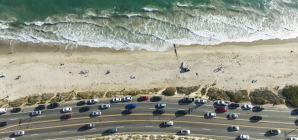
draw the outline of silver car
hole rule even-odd
[[[166,126],[173,126],[175,124],[171,121],[166,122],[162,123]]]
[[[216,113],[209,112],[205,114],[207,115],[205,116],[211,117],[215,117],[216,115]]]
[[[132,97],[130,96],[125,96],[123,99],[123,101],[131,101],[132,99]]]
[[[190,134],[190,130],[181,130],[180,133],[185,135]]]
[[[166,104],[164,103],[160,103],[157,105],[159,108],[163,108],[166,107]]]
[[[231,118],[238,118],[238,115],[236,114],[229,114],[228,117]]]
[[[34,111],[30,114],[33,116],[36,116],[41,114],[41,111]]]
[[[94,111],[90,114],[93,116],[97,116],[101,115],[101,112],[95,111]]]
[[[249,135],[240,135],[240,139],[248,140],[249,139]]]
[[[114,103],[121,102],[121,98],[113,98],[112,100]]]
[[[102,104],[101,107],[103,109],[110,108],[110,104]]]
[[[240,127],[239,129],[239,126],[230,126],[229,129],[233,131],[239,131]]]
[[[25,134],[25,132],[23,131],[17,131],[19,132],[15,132],[14,135],[17,136],[21,136]]]
[[[198,98],[197,103],[203,104],[207,103],[207,100],[199,99]]]

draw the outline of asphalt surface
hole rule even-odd
[[[129,102],[111,103],[110,100],[103,99],[98,103],[91,105],[82,105],[89,106],[91,110],[84,112],[79,109],[83,106],[78,106],[73,102],[62,103],[60,107],[54,109],[50,108],[43,110],[41,115],[32,117],[29,113],[36,108],[28,108],[24,109],[19,113],[8,113],[0,115],[0,122],[7,121],[8,125],[0,128],[0,138],[14,137],[19,140],[44,139],[66,139],[71,137],[75,137],[110,135],[104,132],[110,128],[118,128],[117,134],[121,133],[158,134],[158,133],[179,134],[180,129],[187,129],[191,130],[191,135],[214,137],[225,139],[239,139],[238,136],[242,134],[249,135],[251,139],[268,140],[281,140],[290,137],[298,137],[298,133],[296,130],[298,124],[297,120],[298,116],[289,110],[282,110],[272,107],[268,107],[264,110],[260,111],[256,110],[244,110],[240,107],[235,109],[230,109],[226,112],[222,113],[216,111],[216,107],[211,101],[203,105],[192,103],[188,104],[182,103],[179,98],[163,97],[163,100],[158,102],[144,101],[140,102],[135,99]],[[164,108],[165,113],[160,115],[154,113],[157,103],[165,103],[168,105]],[[124,114],[125,106],[129,103],[136,103],[137,105],[132,114]],[[271,135],[267,132],[271,129],[280,129],[282,134],[276,135]],[[255,115],[263,116],[263,120],[257,122],[249,119]],[[175,126],[166,127],[160,124],[165,121],[173,121]],[[19,130],[24,130],[26,135],[16,137],[12,134]],[[94,129],[86,130],[83,126],[90,123],[97,125]],[[112,107],[104,110],[99,107],[103,103],[110,103]],[[218,116],[211,118],[205,116],[206,112],[216,112]],[[231,113],[239,114],[239,118],[233,119],[228,119],[227,115]],[[68,113],[62,113],[61,110],[64,107],[72,107],[72,112]],[[73,118],[64,120],[59,118],[65,114],[73,114]],[[229,131],[228,127],[233,125],[241,128],[236,132]],[[92,111],[101,111],[102,115],[95,117],[90,116]],[[185,110],[189,112],[185,115],[179,115],[175,113],[179,110]]]

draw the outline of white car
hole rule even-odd
[[[103,109],[110,108],[110,104],[102,104],[101,107]]]
[[[15,132],[14,135],[17,136],[21,136],[25,134],[25,132],[23,131],[17,131],[19,132]]]
[[[240,135],[240,139],[244,139],[248,140],[249,139],[249,135]]]
[[[228,117],[231,118],[238,118],[238,115],[236,114],[229,114]]]
[[[159,108],[163,108],[166,107],[166,104],[162,103],[161,103],[157,104],[158,109]]]
[[[125,96],[123,99],[123,101],[131,101],[132,99],[132,97],[130,96]]]
[[[190,134],[190,130],[181,130],[180,133],[183,134]]]
[[[287,139],[289,140],[298,140],[298,138],[294,137],[290,137],[290,138]]]
[[[65,112],[71,112],[72,110],[72,108],[70,107],[65,107],[67,108],[63,108],[62,111]]]
[[[244,106],[243,104],[243,109],[248,109],[248,110],[252,108],[252,105],[245,104]]]
[[[121,98],[113,98],[113,102],[117,103],[115,102],[121,102]]]
[[[7,140],[17,140],[14,138],[10,138],[8,139],[4,139]]]
[[[34,116],[42,114],[41,113],[41,111],[34,111],[30,114]]]
[[[240,130],[239,126],[231,126],[228,128],[232,131],[239,131]]]
[[[219,100],[218,102],[217,100],[217,105],[227,106],[228,105],[225,101]]]
[[[195,102],[203,104],[207,103],[207,100],[199,99]]]
[[[173,126],[175,124],[171,121],[166,122],[162,123],[166,126]]]
[[[94,104],[100,101],[97,99],[91,99],[90,98],[89,103]]]
[[[205,116],[212,117],[216,116],[216,113],[209,112],[205,114],[207,115]]]
[[[97,116],[101,115],[101,112],[95,111],[94,111],[90,114],[93,116]]]

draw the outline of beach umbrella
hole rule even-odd
[[[1,77],[6,77],[6,76],[5,72],[4,75],[3,73]]]

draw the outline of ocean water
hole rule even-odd
[[[106,47],[118,49],[122,49],[135,50],[144,49],[152,51],[165,51],[172,48],[173,44],[182,45],[198,44],[203,45],[213,45],[225,42],[250,42],[258,40],[296,38],[298,35],[298,0],[0,0],[0,39],[7,39],[25,42],[40,42],[57,44],[74,45],[84,45],[92,47]]]

